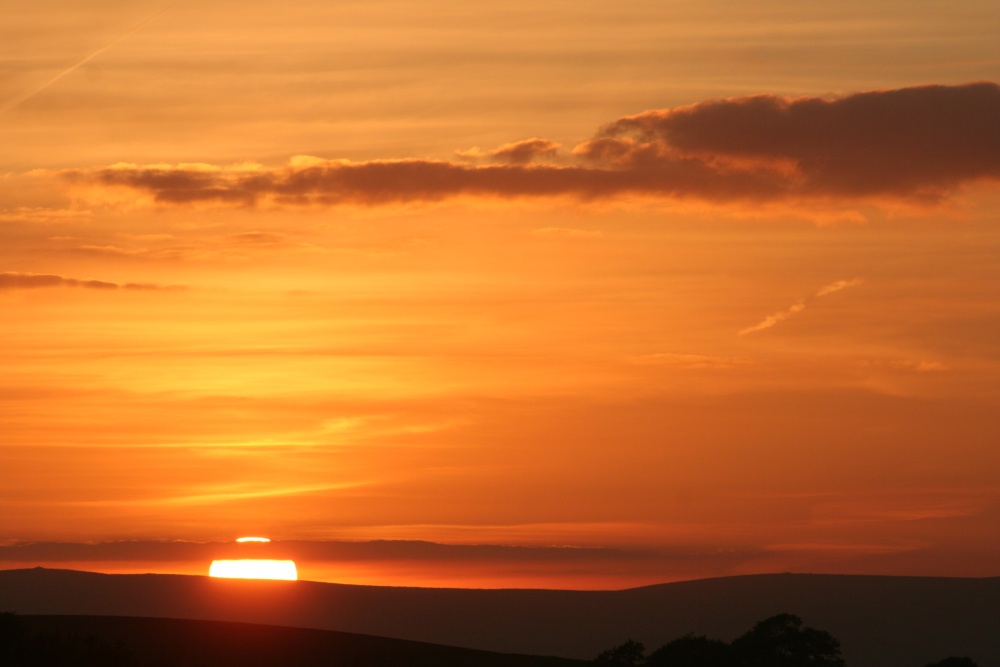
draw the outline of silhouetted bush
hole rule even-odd
[[[633,640],[603,652],[593,661],[597,665],[618,667],[645,664],[655,667],[844,667],[844,662],[840,654],[839,642],[827,632],[802,626],[801,618],[791,614],[780,614],[759,622],[748,632],[731,643],[690,634],[672,641],[656,650],[645,660],[642,654],[643,646]],[[953,667],[968,667],[962,664]]]
[[[655,667],[721,667],[734,664],[734,654],[731,646],[725,642],[721,640],[688,634],[672,641],[659,648],[648,656],[646,664]]]
[[[645,660],[644,655],[644,645],[629,639],[624,643],[602,652],[593,660],[594,664],[604,667],[632,667],[644,664]]]
[[[740,667],[843,667],[844,663],[840,653],[839,642],[827,632],[802,626],[802,620],[793,614],[780,614],[759,622],[749,632],[733,641],[731,645]]]
[[[791,614],[779,614],[759,622],[748,632],[729,643],[699,635],[687,634],[660,647],[646,657],[642,643],[631,640],[599,654],[592,662],[603,667],[633,667],[639,665],[650,667],[844,667],[845,663],[841,656],[839,642],[827,632],[803,626],[800,618]],[[951,656],[929,664],[924,667],[979,667],[970,657]]]

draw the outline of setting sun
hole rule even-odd
[[[297,570],[294,562],[290,560],[242,559],[238,560],[217,560],[212,562],[209,573],[210,577],[227,578],[256,579],[286,580],[297,581]]]

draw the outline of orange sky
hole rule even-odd
[[[0,542],[215,541],[256,533],[287,541],[421,540],[445,544],[531,547],[539,551],[433,557],[404,547],[359,557],[317,552],[299,568],[305,577],[378,583],[608,587],[747,572],[794,571],[996,576],[1000,544],[1000,227],[1000,6],[989,0],[946,7],[934,2],[652,1],[506,2],[485,7],[455,0],[389,1],[15,2],[5,5],[0,51]],[[135,562],[117,555],[63,558],[96,569],[195,571],[202,566],[154,549]]]

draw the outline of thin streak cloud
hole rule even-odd
[[[45,90],[80,67],[112,48],[134,33],[142,29],[175,5],[176,3],[171,4],[156,12],[152,15],[135,24],[106,44],[91,52],[69,67],[32,89],[20,95],[0,106],[0,115],[5,113]]]
[[[764,318],[761,322],[737,332],[740,337],[745,335],[770,328],[794,315],[806,310],[807,299],[800,299],[785,310],[777,312]],[[839,280],[822,287],[810,297],[814,299],[823,297],[860,284],[864,281],[858,277],[844,280]]]
[[[11,272],[2,272],[0,276],[0,290],[19,289],[30,289],[52,287],[77,287],[89,289],[110,290],[119,290],[117,289],[144,291],[177,290],[186,289],[182,285],[161,285],[145,283],[119,283],[93,279],[79,279],[50,274],[42,274]]]
[[[829,295],[850,287],[860,285],[863,281],[859,278],[855,278],[848,280],[839,280],[826,286],[825,286],[816,292],[815,297],[821,297]]]
[[[205,505],[217,503],[234,502],[252,499],[318,493],[329,491],[356,488],[368,484],[368,482],[351,482],[349,483],[298,486],[250,491],[228,491],[222,490],[215,492],[173,497],[161,498],[128,500],[88,501],[78,502],[73,504],[88,506],[108,506],[117,507],[129,505],[144,506],[159,506],[163,505],[172,506]]]

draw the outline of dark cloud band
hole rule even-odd
[[[393,160],[354,162],[310,158],[294,160],[284,167],[223,169],[204,165],[153,166],[121,165],[106,168],[66,170],[59,173],[68,183],[87,188],[124,188],[142,193],[160,205],[199,204],[248,206],[271,205],[374,205],[438,201],[458,197],[520,198],[567,197],[579,200],[607,200],[624,197],[691,198],[709,202],[756,201],[789,201],[829,198],[852,200],[890,198],[922,202],[938,202],[965,184],[1000,177],[1000,85],[988,82],[956,86],[926,86],[862,93],[836,98],[790,98],[762,95],[705,102],[685,107],[649,111],[617,120],[574,149],[572,159],[559,161],[556,144],[538,138],[508,145],[484,155],[507,163],[482,165],[434,160]]]
[[[27,289],[53,287],[78,287],[90,289],[109,290],[123,289],[128,290],[170,290],[183,289],[179,286],[164,286],[152,284],[136,283],[117,283],[98,280],[69,278],[58,275],[8,272],[0,273],[0,289]]]

